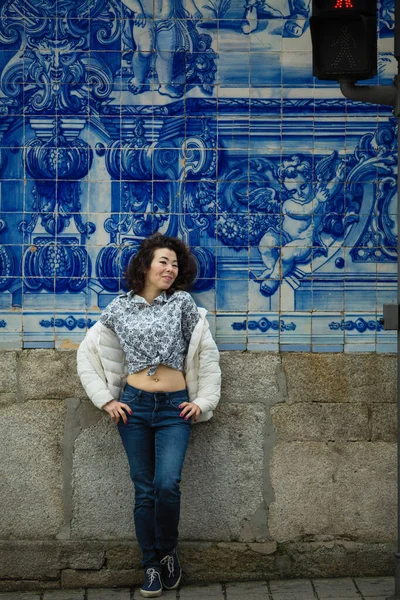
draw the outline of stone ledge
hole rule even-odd
[[[104,565],[105,557],[104,545],[98,542],[40,541],[0,541],[0,554],[2,558],[0,564],[0,579],[53,580],[59,579],[61,570],[68,568],[81,569],[91,569],[98,570]]]
[[[272,579],[303,577],[381,576],[392,574],[394,565],[395,544],[366,544],[337,539],[324,541],[293,542],[277,545],[273,542],[256,544],[237,543],[211,543],[181,542],[179,548],[184,571],[183,584],[208,583],[223,581],[245,581],[265,578]],[[25,579],[18,578],[0,579],[0,591],[29,591],[39,589],[113,587],[128,587],[142,583],[142,575],[138,549],[136,543],[100,542],[92,542],[97,551],[107,555],[114,560],[125,551],[129,553],[130,559],[122,568],[109,568],[116,565],[107,562],[107,567],[85,569],[83,562],[80,569],[61,568],[59,578],[51,580]],[[24,560],[27,554],[26,549],[35,555],[35,545],[44,544],[53,549],[53,555],[59,558],[66,555],[73,556],[83,551],[81,545],[70,542],[36,542],[29,541],[18,543],[21,547],[25,545]],[[0,542],[0,552],[3,556],[12,542]],[[18,562],[18,556],[14,555],[14,559]]]

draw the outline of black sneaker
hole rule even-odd
[[[181,578],[182,573],[176,549],[171,552],[171,553],[164,556],[160,561],[162,568],[162,581],[163,587],[167,590],[173,590],[178,588]]]
[[[141,596],[148,598],[152,598],[161,596],[162,592],[161,574],[159,570],[150,566],[145,572],[145,581],[143,585],[140,589]]]

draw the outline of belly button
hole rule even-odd
[[[155,382],[159,382],[159,379],[157,378],[154,379]]]

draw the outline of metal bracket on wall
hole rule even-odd
[[[383,304],[383,318],[379,319],[379,322],[384,326],[384,330],[399,330],[399,324],[400,320],[399,316],[400,306],[399,304]]]

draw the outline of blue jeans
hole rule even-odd
[[[135,494],[134,520],[137,539],[143,554],[143,568],[159,567],[160,558],[167,554],[177,546],[181,494],[179,486],[182,469],[191,431],[191,422],[180,416],[179,404],[189,401],[187,389],[174,392],[153,393],[140,390],[127,384],[120,400],[131,408],[133,415],[127,414],[128,422],[119,421],[118,428],[128,459],[131,478],[134,484]]]

